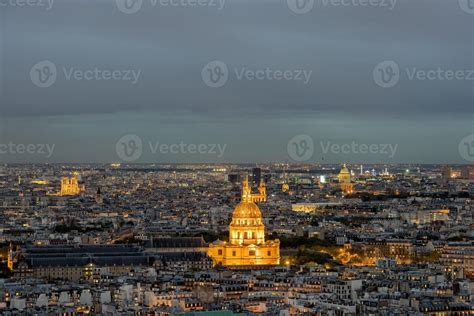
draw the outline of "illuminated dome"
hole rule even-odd
[[[338,176],[339,182],[350,182],[351,180],[351,175],[349,170],[345,164],[342,167]]]
[[[340,171],[340,174],[350,174],[350,173],[346,165],[344,164]]]
[[[243,218],[244,219],[250,218],[254,219],[256,218],[260,219],[263,217],[259,208],[255,203],[251,202],[241,201],[235,208],[233,214],[233,219]]]
[[[266,201],[266,193],[265,186],[262,182],[259,187],[259,193],[253,196],[247,177],[242,184],[242,200],[235,208],[233,213],[232,220],[229,226],[229,242],[217,241],[209,245],[208,253],[215,264],[221,264],[225,266],[242,266],[265,265],[279,265],[280,259],[279,240],[269,241],[265,241],[265,228],[262,217],[261,211],[255,202],[262,202]]]
[[[341,188],[341,190],[345,193],[352,193],[353,191],[353,187],[351,181],[351,174],[349,170],[345,164],[342,167],[340,172],[338,176],[339,181]]]

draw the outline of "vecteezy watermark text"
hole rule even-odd
[[[58,71],[58,67],[50,61],[42,61],[33,66],[30,71],[30,79],[35,85],[41,88],[45,88],[50,87],[56,83],[58,76],[62,75],[66,81],[117,81],[128,82],[132,85],[137,84],[143,71],[139,69],[103,69],[96,67],[88,68],[84,69],[72,67],[60,67],[61,71]]]
[[[474,69],[445,69],[441,67],[438,67],[434,69],[421,69],[416,67],[406,68],[405,67],[404,72],[400,70],[399,64],[392,60],[387,60],[376,65],[373,70],[373,78],[375,83],[379,86],[385,88],[395,87],[402,78],[402,74],[405,74],[406,78],[411,81],[417,80],[420,81],[474,81]]]
[[[47,11],[51,10],[54,4],[54,0],[0,0],[0,7],[38,7],[43,8]]]
[[[235,78],[240,81],[244,80],[251,81],[262,81],[266,80],[273,81],[279,81],[283,80],[290,81],[300,81],[305,85],[311,80],[312,70],[294,69],[273,69],[268,67],[257,69],[252,69],[245,67],[237,68],[233,68],[233,72],[229,72],[229,69],[224,62],[215,60],[215,61],[210,62],[204,66],[201,72],[201,76],[203,81],[207,86],[215,88],[224,86],[227,82],[231,74],[235,75]]]
[[[387,8],[392,11],[396,6],[397,0],[322,0],[321,3],[323,7],[330,7],[328,6],[337,7],[374,7]],[[287,0],[287,5],[289,9],[293,12],[297,14],[304,14],[312,11],[315,4],[315,0]]]
[[[325,142],[321,141],[320,144],[323,153],[325,154],[329,153],[336,154],[371,154],[386,155],[390,158],[393,158],[397,152],[398,144],[378,143],[377,144],[373,143],[370,144],[360,143],[353,141],[349,143],[345,143],[341,144],[328,141]]]
[[[154,154],[160,153],[163,154],[199,154],[216,155],[219,159],[224,155],[227,145],[228,144],[209,144],[205,143],[195,144],[188,144],[181,141],[180,143],[172,143],[170,144],[157,142],[149,142],[150,151]]]
[[[222,10],[225,4],[225,0],[146,0],[150,2],[151,7],[206,7],[215,8],[218,10]],[[134,14],[141,10],[145,0],[116,0],[117,7],[122,13],[127,14]]]
[[[155,155],[160,154],[166,155],[187,154],[210,155],[219,158],[223,158],[228,144],[206,143],[188,143],[181,141],[178,143],[162,143],[158,141],[148,141],[147,144],[151,154]],[[130,162],[138,160],[142,155],[144,150],[143,141],[138,135],[128,134],[119,139],[116,144],[116,152],[119,158],[125,161]]]
[[[376,7],[389,8],[387,9],[392,10],[396,7],[397,0],[322,0],[323,7],[324,6],[339,6],[350,7],[348,6],[357,7]]]
[[[359,143],[355,141],[347,143],[334,143],[330,141],[319,141],[320,153],[324,154],[347,155],[383,155],[393,159],[398,149],[398,144],[382,143]],[[292,138],[291,138],[287,145],[287,152],[291,159],[298,162],[302,162],[310,160],[313,156],[315,151],[315,146],[312,137],[308,135],[298,135]]]
[[[0,144],[0,155],[22,155],[26,154],[33,155],[39,155],[46,156],[46,158],[49,158],[54,154],[55,144],[45,144],[41,143],[35,144],[29,143],[31,144],[15,143],[10,141],[9,143],[4,143]]]

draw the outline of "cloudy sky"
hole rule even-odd
[[[0,162],[106,162],[121,161],[146,162],[268,162],[272,161],[353,162],[469,163],[470,155],[462,150],[473,140],[472,152],[474,156],[474,112],[474,0],[386,0],[343,0],[94,0],[44,0],[21,8],[19,0],[0,0],[0,146]],[[46,145],[54,149],[48,154]]]

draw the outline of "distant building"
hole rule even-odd
[[[470,180],[474,180],[474,166],[470,165],[466,165],[468,166],[463,166],[461,169],[461,178],[464,179]]]
[[[207,245],[202,237],[153,237],[147,240],[144,246],[146,251],[146,252],[157,253],[174,253],[197,252],[207,252]]]
[[[77,195],[84,191],[84,190],[83,186],[79,186],[78,174],[76,173],[71,177],[66,177],[66,176],[61,178],[61,190],[59,196],[64,196]]]
[[[421,225],[429,224],[438,221],[449,221],[449,213],[450,213],[449,209],[438,209],[436,210],[419,210],[401,214],[401,218],[407,221],[412,224]]]
[[[240,181],[240,175],[238,174],[230,174],[226,175],[226,181],[233,183],[241,182]]]
[[[99,187],[96,193],[95,200],[97,204],[102,204],[103,202],[103,196],[101,192],[100,187]]]
[[[352,193],[353,191],[353,185],[351,182],[351,176],[350,172],[346,166],[346,164],[344,164],[339,173],[338,177],[341,190],[345,193]]]
[[[296,212],[307,212],[307,213],[315,211],[317,208],[317,207],[316,203],[294,203],[296,204],[292,204],[292,210]]]
[[[441,171],[442,177],[443,180],[447,180],[452,179],[454,175],[453,172],[454,172],[452,167],[450,166],[443,166]]]
[[[376,265],[378,268],[385,269],[392,269],[396,266],[397,262],[394,258],[386,257],[379,259],[376,261]]]
[[[258,184],[260,183],[262,179],[261,174],[261,168],[257,168],[257,167],[252,169],[252,181],[254,184]]]
[[[10,254],[11,258],[11,269],[16,277],[25,278],[31,277],[36,278],[59,279],[70,280],[74,281],[85,280],[99,282],[102,274],[106,274],[110,276],[126,275],[139,266],[151,266],[154,260],[154,258],[142,252],[140,248],[133,246],[102,246],[83,245],[79,246],[26,246]]]
[[[474,246],[471,244],[454,244],[446,246],[443,250],[440,260],[447,266],[451,268],[461,268],[465,270],[469,275],[474,275]]]

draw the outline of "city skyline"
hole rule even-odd
[[[0,166],[0,313],[81,313],[115,315],[138,313],[190,316],[312,315],[337,313],[347,316],[358,314],[391,315],[395,313],[430,315],[435,312],[450,315],[471,314],[474,307],[473,223],[474,166],[363,166],[359,169],[345,165],[310,169],[310,165],[296,167],[286,164],[216,166],[212,165],[103,165],[17,164]]]
[[[0,0],[0,315],[313,316],[474,315],[474,0]]]

